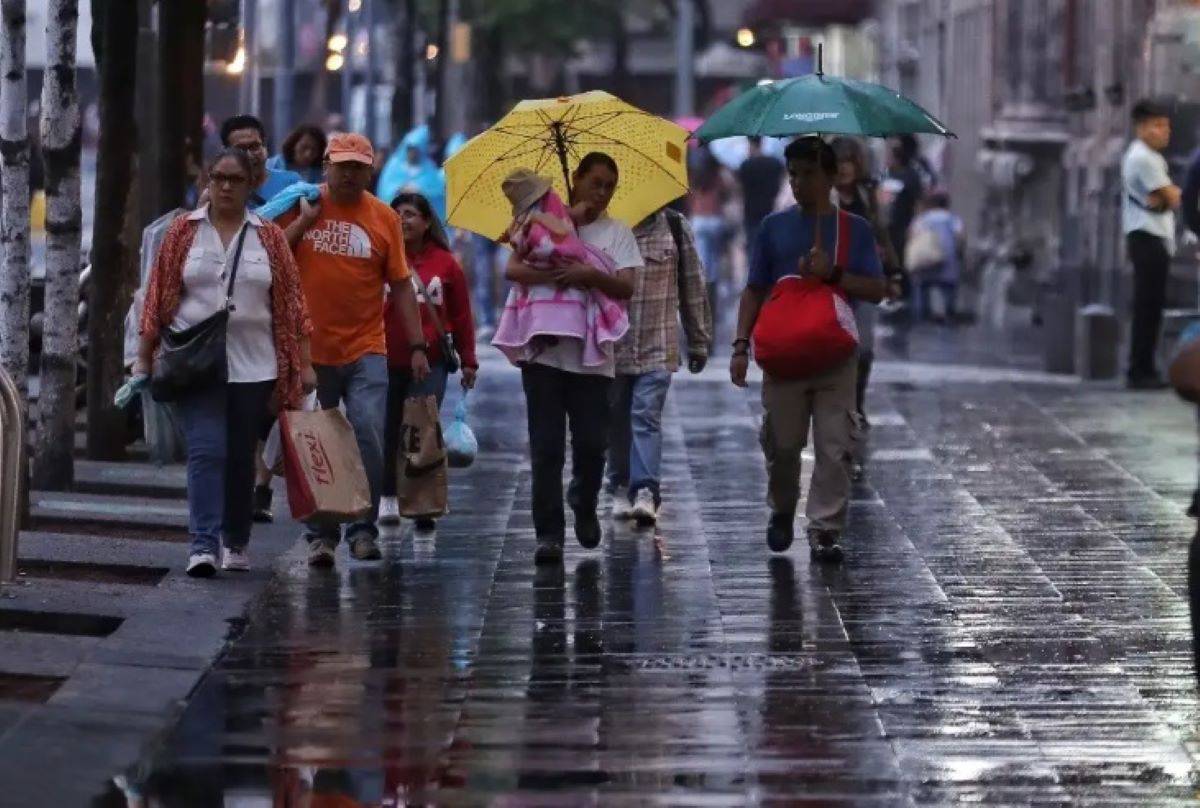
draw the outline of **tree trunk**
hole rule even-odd
[[[433,139],[438,145],[444,143],[447,136],[446,127],[447,118],[446,111],[447,104],[446,91],[446,71],[451,58],[449,43],[450,39],[451,13],[450,0],[439,0],[438,17],[438,27],[436,43],[438,53],[433,80],[436,96],[436,102],[431,124]]]
[[[80,118],[76,81],[76,34],[78,18],[78,0],[49,0],[46,32],[47,56],[42,98],[41,140],[46,172],[47,216],[45,302],[37,440],[33,460],[33,487],[50,490],[67,490],[73,482],[73,459],[76,400],[75,386],[78,355],[78,319],[81,223],[80,198]]]
[[[0,363],[11,376],[21,392],[24,406],[29,370],[30,269],[30,188],[29,169],[30,147],[27,128],[27,99],[25,58],[26,38],[26,0],[1,0],[0,7],[3,28],[0,32],[0,190],[3,208],[0,214],[0,248],[3,252],[0,280]]]
[[[94,460],[123,460],[127,440],[125,412],[113,405],[113,397],[124,376],[124,318],[137,283],[136,247],[127,241],[126,217],[133,188],[133,163],[136,140],[135,103],[138,27],[137,4],[124,0],[93,0],[93,38],[99,45],[97,52],[100,85],[99,98],[100,124],[88,328],[87,413],[87,456]]]
[[[160,185],[158,192],[159,214],[184,205],[187,190],[189,161],[199,165],[202,159],[204,98],[204,50],[207,7],[205,0],[172,0],[159,3],[159,114],[157,138],[159,142],[159,164],[157,169]]]
[[[414,35],[416,20],[416,0],[397,0],[398,4],[403,6],[402,18],[396,25],[397,44],[395,49],[396,59],[396,76],[392,107],[392,118],[393,140],[396,144],[413,126],[413,96],[415,80],[414,65]]]

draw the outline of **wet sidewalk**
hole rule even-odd
[[[563,569],[535,570],[519,377],[489,364],[474,410],[483,453],[475,468],[452,475],[453,512],[433,535],[391,534],[383,564],[353,564],[342,554],[333,573],[289,565],[251,614],[243,634],[197,690],[174,732],[127,775],[126,795],[170,796],[178,805],[299,804],[302,794],[340,795],[339,805],[780,805],[1067,804],[1190,805],[1195,797],[1197,712],[1185,588],[1187,547],[1194,525],[1182,514],[1196,474],[1194,414],[1168,396],[1102,390],[1011,372],[928,373],[918,364],[881,366],[871,402],[873,455],[867,480],[855,489],[844,568],[818,569],[801,548],[773,558],[764,542],[764,473],[755,440],[759,411],[756,392],[737,391],[715,373],[679,379],[668,403],[664,519],[655,532],[607,522],[603,546],[591,552],[569,544]],[[99,805],[139,805],[110,786]]]

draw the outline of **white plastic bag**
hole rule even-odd
[[[265,442],[262,457],[263,462],[272,475],[280,477],[284,476],[284,461],[279,419],[276,419]],[[315,390],[307,396],[301,406],[301,411],[314,411],[318,409],[318,402]]]
[[[456,407],[454,420],[452,424],[445,429],[443,437],[446,449],[448,465],[453,468],[465,468],[472,465],[478,453],[478,443],[475,435],[467,423],[468,412],[465,392]]]

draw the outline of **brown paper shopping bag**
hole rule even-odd
[[[400,515],[409,518],[435,517],[444,515],[448,509],[448,485],[446,455],[436,398],[431,396],[409,398],[405,403],[397,470],[397,495]]]
[[[353,429],[343,413],[335,408],[315,411],[286,411],[280,415],[280,433],[284,459],[284,472],[292,516],[298,520],[305,521],[351,522],[361,518],[371,510],[370,489]]]

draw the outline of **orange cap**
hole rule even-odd
[[[370,140],[361,134],[353,133],[339,133],[331,136],[325,153],[325,158],[332,163],[349,162],[357,162],[373,166],[374,158],[374,151]]]

